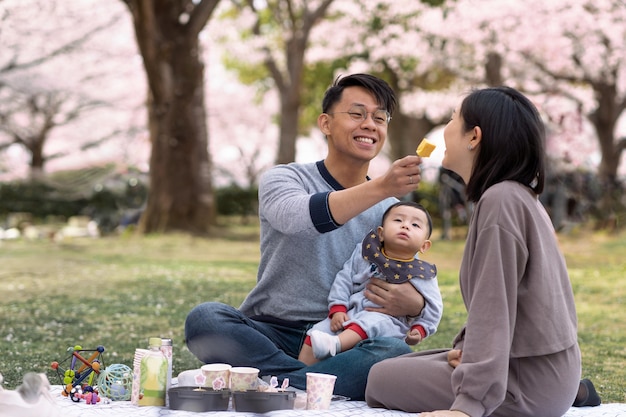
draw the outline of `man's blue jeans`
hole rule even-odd
[[[309,366],[297,360],[300,349],[306,336],[306,331],[315,323],[311,323],[295,328],[250,319],[235,308],[221,303],[208,302],[196,306],[188,315],[185,324],[185,336],[187,347],[202,363],[227,363],[233,366],[250,366],[258,368],[261,376],[278,376],[279,382],[288,377],[290,386],[304,390],[306,386],[306,372],[313,372],[333,374],[337,376],[334,393],[356,400],[363,400],[368,373],[372,365],[384,359],[411,352],[410,348],[404,341],[393,338],[366,339],[349,350]]]

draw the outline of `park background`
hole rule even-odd
[[[9,388],[18,385],[23,371],[44,369],[46,362],[60,359],[66,347],[76,343],[113,345],[112,356],[128,364],[134,347],[143,347],[151,335],[174,336],[179,371],[196,365],[181,344],[183,315],[197,302],[212,299],[237,305],[254,281],[258,255],[258,233],[254,219],[257,180],[262,171],[278,163],[311,162],[324,157],[325,141],[314,125],[324,90],[338,75],[365,71],[385,78],[398,93],[400,105],[390,125],[388,143],[383,153],[372,165],[372,177],[384,171],[392,159],[412,153],[423,136],[437,142],[436,154],[424,163],[424,180],[415,196],[435,214],[443,240],[435,244],[460,260],[464,223],[471,209],[462,203],[462,185],[440,173],[440,162],[444,151],[441,131],[459,98],[473,87],[507,84],[528,94],[540,110],[547,126],[550,179],[543,199],[562,238],[568,243],[572,278],[577,292],[585,366],[613,401],[624,401],[624,357],[624,317],[617,313],[623,300],[624,252],[623,226],[626,131],[626,5],[623,0],[518,0],[399,1],[319,0],[315,1],[157,0],[0,0],[0,210],[3,270],[0,321],[0,369]],[[451,320],[432,343],[446,344],[463,320],[462,304],[455,291],[456,265],[443,257],[443,283],[451,293],[446,307]],[[99,240],[75,240],[80,236],[100,236]]]

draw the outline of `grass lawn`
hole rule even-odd
[[[60,383],[49,363],[66,359],[68,347],[78,345],[88,350],[103,344],[105,365],[121,363],[131,366],[135,348],[146,348],[150,336],[171,337],[174,343],[174,374],[201,366],[200,362],[192,356],[183,344],[183,325],[186,314],[197,303],[212,300],[238,306],[255,282],[259,255],[257,226],[234,226],[222,229],[220,238],[205,239],[181,235],[141,237],[127,235],[97,239],[75,239],[61,242],[16,240],[0,242],[0,366],[5,388],[13,389],[20,384],[23,374],[29,371],[46,372],[52,384]],[[579,339],[583,354],[583,375],[593,380],[604,402],[626,402],[626,234],[611,237],[585,230],[559,237],[566,256],[576,297],[579,319]],[[457,274],[463,247],[463,240],[436,241],[424,258],[437,264],[445,311],[438,333],[419,345],[419,349],[448,346],[466,317],[458,289]]]

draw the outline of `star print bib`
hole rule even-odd
[[[382,250],[382,245],[377,234],[372,230],[365,238],[362,243],[362,255],[365,260],[376,266],[387,282],[401,284],[413,278],[430,279],[436,277],[437,271],[435,265],[418,259],[407,261],[398,260],[385,256]]]

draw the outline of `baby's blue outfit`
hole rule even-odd
[[[350,258],[336,276],[328,297],[329,311],[332,306],[341,305],[347,307],[349,320],[343,324],[345,328],[352,323],[356,324],[367,333],[368,338],[387,337],[404,338],[411,327],[419,324],[425,329],[427,337],[435,333],[443,313],[443,303],[437,280],[435,266],[416,258],[413,262],[399,261],[387,257],[383,254],[378,236],[374,231],[370,231],[363,241],[356,245]],[[364,294],[365,287],[370,278],[377,278],[392,283],[402,283],[408,281],[421,293],[425,300],[425,305],[418,317],[396,317],[381,313],[366,311],[365,307],[380,307],[367,299]],[[330,317],[314,325],[312,329],[334,334],[330,328]]]

